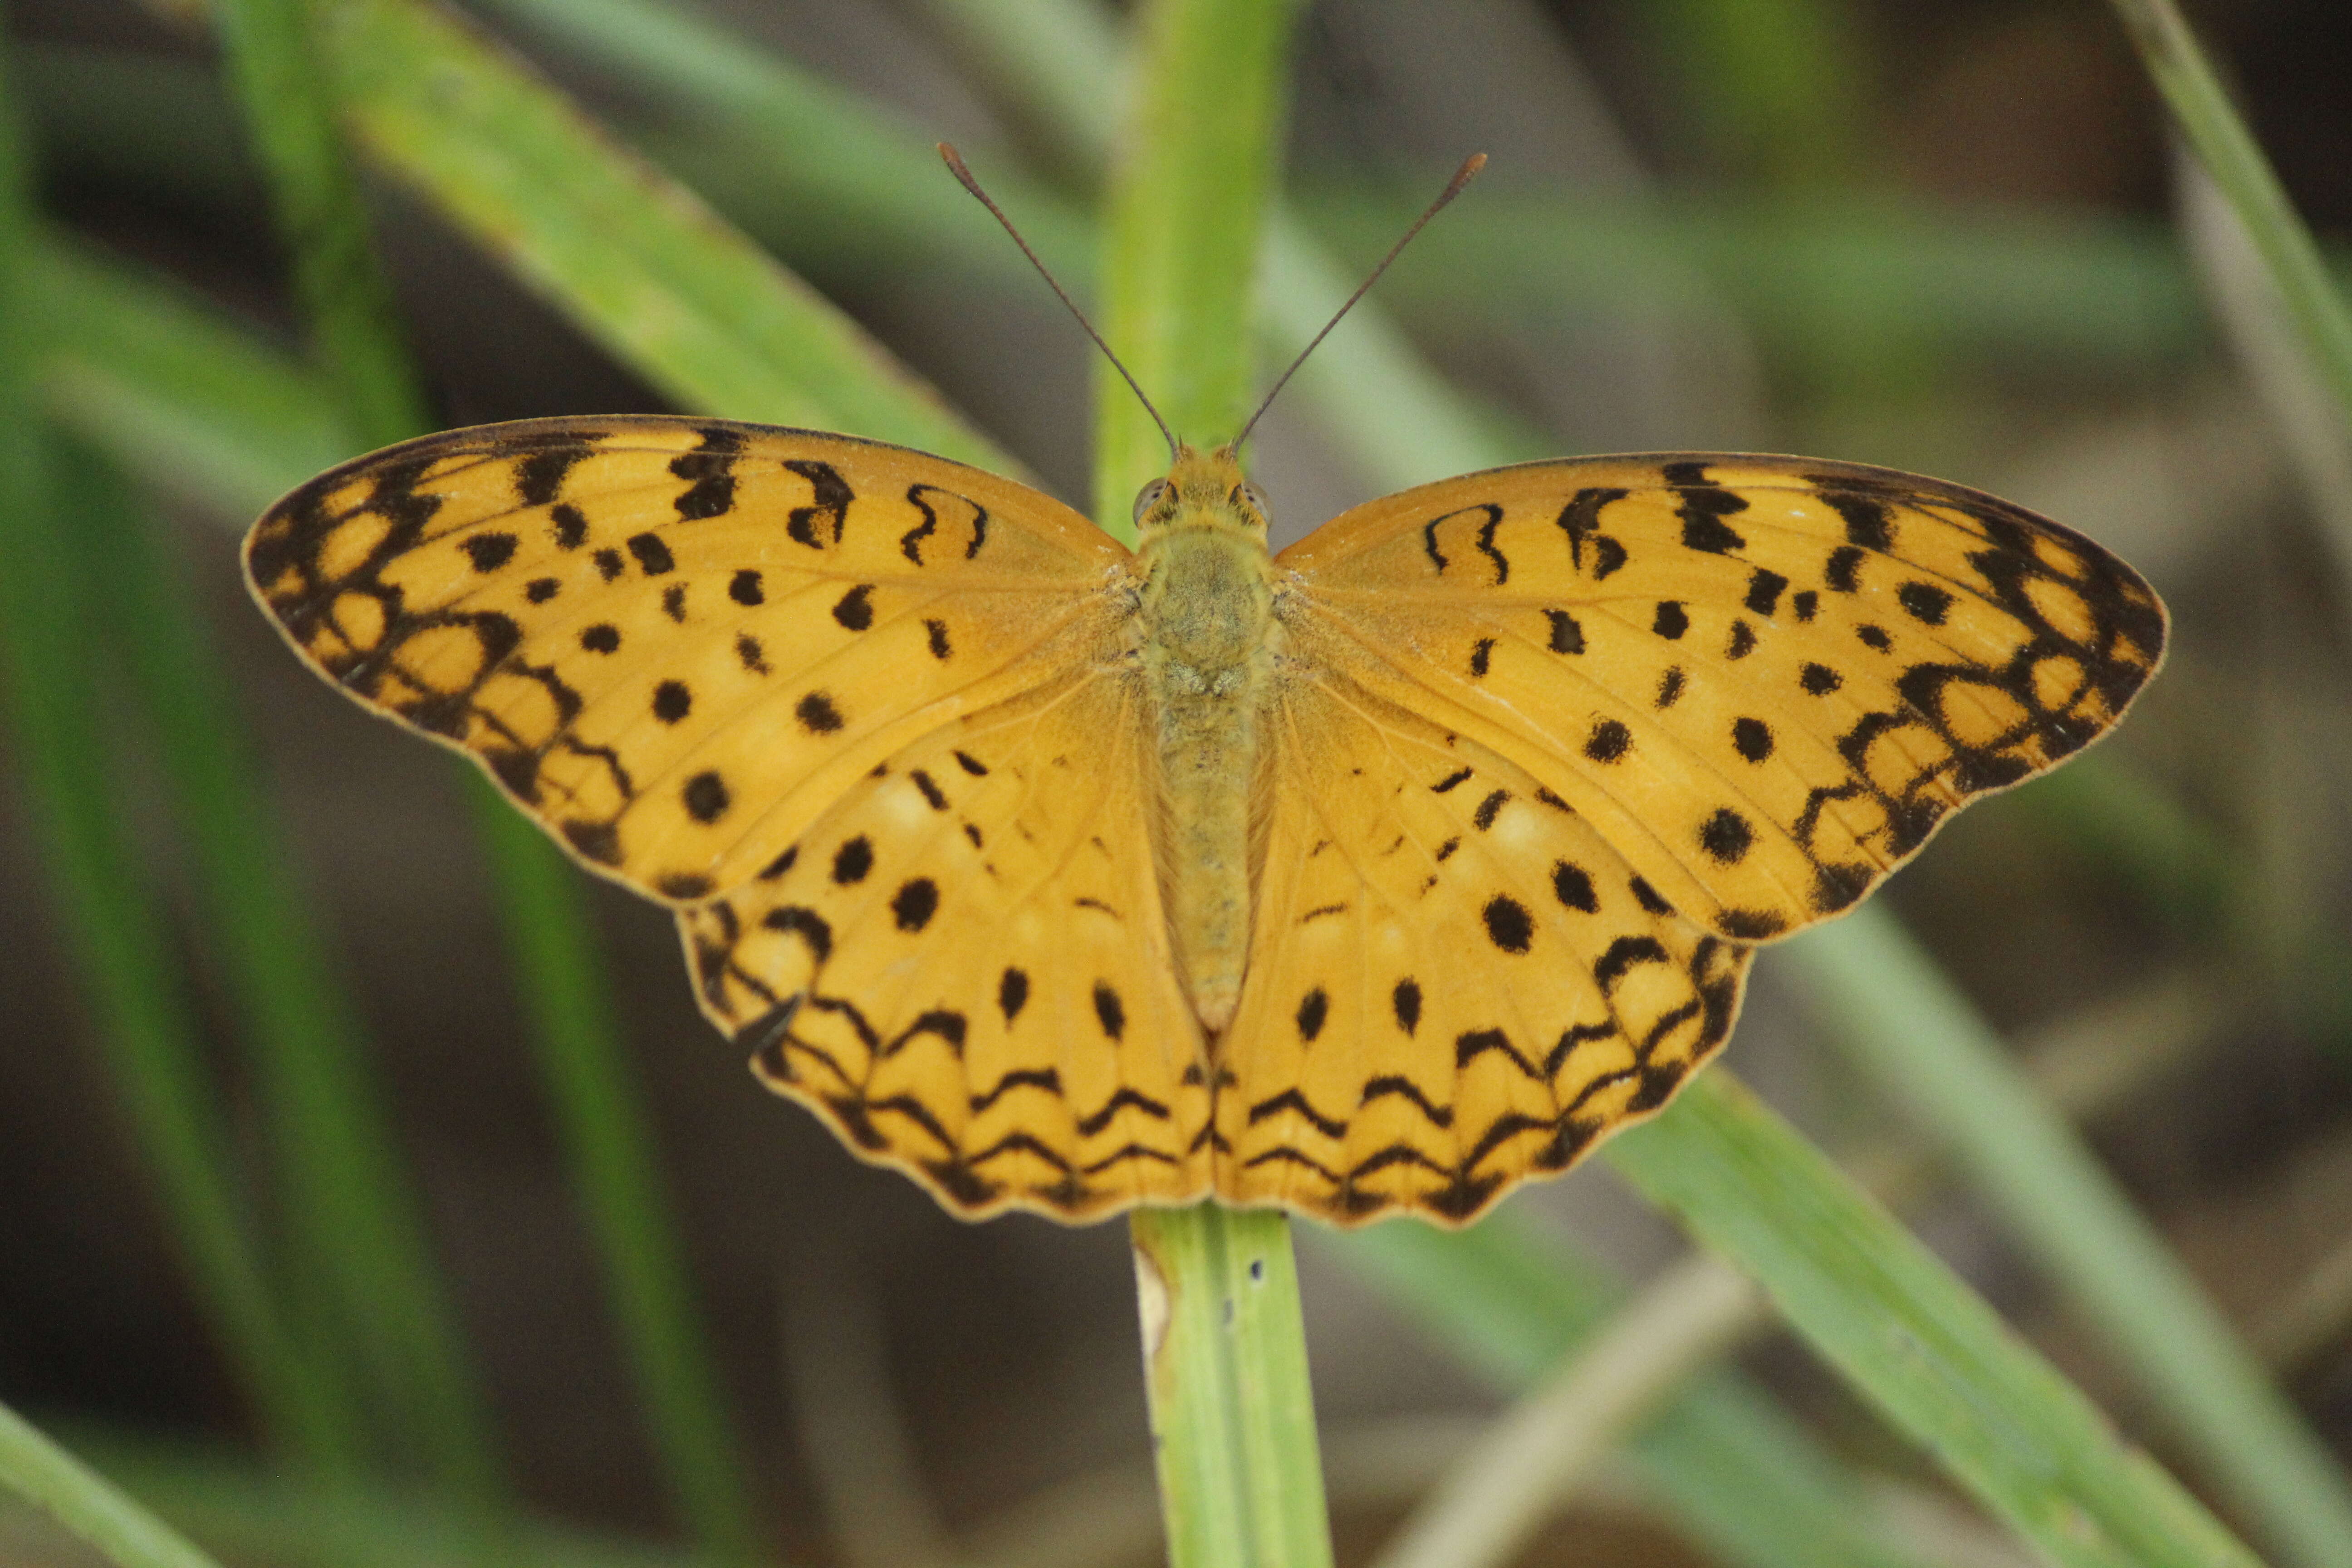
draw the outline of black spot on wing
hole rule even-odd
[[[675,724],[684,720],[691,712],[692,700],[690,689],[684,683],[674,679],[660,682],[656,688],[652,704],[653,716],[665,724]]]
[[[787,514],[785,531],[789,538],[806,547],[820,550],[840,542],[845,523],[846,510],[856,497],[837,470],[825,463],[811,460],[790,460],[782,467],[810,482],[812,500],[809,506],[793,509]]]
[[[1588,914],[1597,913],[1599,907],[1596,892],[1589,873],[1580,867],[1563,860],[1555,864],[1552,874],[1554,892],[1562,906]]]
[[[1009,965],[1002,972],[998,994],[998,1004],[1002,1015],[1008,1027],[1024,1008],[1030,994],[1030,981],[1024,971]]]
[[[1482,913],[1488,937],[1495,946],[1507,952],[1522,955],[1530,949],[1534,929],[1532,918],[1525,906],[1506,895],[1497,895],[1488,900]]]
[[[859,584],[847,590],[832,608],[832,616],[843,628],[861,632],[872,626],[874,616],[870,600],[875,584]]]
[[[1093,987],[1092,1001],[1098,1023],[1105,1036],[1115,1042],[1122,1038],[1126,1018],[1123,1004],[1117,991],[1107,982],[1098,980]]]
[[[1584,754],[1593,762],[1614,763],[1622,758],[1632,747],[1632,735],[1627,726],[1616,720],[1604,718],[1594,722],[1584,746]]]
[[[1295,1021],[1302,1042],[1312,1043],[1320,1034],[1328,1018],[1329,1004],[1328,994],[1318,985],[1307,993],[1302,999],[1295,1016]]]
[[[831,871],[832,879],[836,885],[853,885],[862,881],[871,871],[875,859],[871,842],[865,835],[858,835],[844,842],[836,851]]]
[[[722,778],[717,772],[707,770],[691,776],[684,786],[681,797],[688,812],[696,822],[708,826],[724,815],[731,803],[730,794]]]
[[[1700,847],[1713,858],[1722,864],[1733,864],[1740,860],[1751,847],[1754,839],[1753,828],[1740,814],[1727,806],[1717,810],[1701,827],[1698,837]]]
[[[735,572],[730,581],[729,596],[736,603],[748,606],[756,606],[763,603],[762,574],[758,569],[743,568]]]
[[[902,884],[894,895],[891,903],[893,916],[898,930],[909,933],[919,932],[927,926],[937,911],[940,897],[937,884],[928,878],[918,878]]]
[[[1759,566],[1752,574],[1744,603],[1747,608],[1759,615],[1768,616],[1775,615],[1780,595],[1789,586],[1789,580],[1780,574]]]
[[[642,531],[627,538],[624,542],[645,574],[649,576],[663,574],[675,569],[675,559],[666,543],[655,532]]]
[[[514,556],[519,542],[515,534],[504,531],[474,532],[459,543],[476,573],[488,574],[503,566]]]
[[[1677,601],[1661,601],[1656,605],[1652,629],[1654,635],[1668,640],[1680,639],[1688,630],[1689,619],[1684,605]]]
[[[1544,611],[1549,622],[1549,633],[1548,646],[1550,651],[1562,654],[1580,654],[1585,651],[1585,641],[1580,626],[1570,614],[1562,610],[1548,609]]]
[[[795,715],[803,729],[814,735],[835,732],[844,727],[845,720],[829,694],[822,691],[812,691],[802,698],[795,707]]]
[[[1410,1037],[1416,1029],[1422,1015],[1423,994],[1420,987],[1414,980],[1407,978],[1397,982],[1391,994],[1392,1016],[1399,1026]]]

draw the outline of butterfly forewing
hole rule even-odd
[[[346,465],[292,492],[257,524],[246,553],[255,591],[299,649],[352,696],[477,756],[510,796],[593,868],[671,901],[692,901],[751,877],[861,773],[925,731],[1039,679],[1038,658],[1090,658],[1119,613],[1110,584],[1128,554],[1074,512],[1032,489],[918,452],[831,435],[651,416],[526,422],[431,437]]]
[[[1365,684],[1510,758],[1583,816],[1672,907],[1724,936],[1771,938],[1846,908],[1916,848],[1952,807],[2059,762],[2112,725],[2159,661],[2166,626],[2160,603],[2136,573],[2097,545],[2034,514],[1964,488],[1881,469],[1795,458],[1670,455],[1521,465],[1406,491],[1348,512],[1277,558],[1292,573],[1288,617],[1366,660]]]

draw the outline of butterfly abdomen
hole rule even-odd
[[[1231,1022],[1238,1000],[1249,942],[1248,861],[1250,792],[1259,736],[1257,712],[1271,667],[1271,565],[1262,539],[1213,508],[1180,519],[1151,537],[1143,552],[1142,667],[1156,710],[1157,742],[1164,794],[1169,917],[1188,994],[1205,1029],[1216,1034]]]

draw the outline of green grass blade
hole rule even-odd
[[[2326,1447],[2272,1384],[2266,1373],[2063,1119],[2034,1090],[1984,1022],[1885,911],[1872,907],[1801,939],[1780,962],[1800,974],[1832,1037],[1880,1089],[1932,1130],[2000,1211],[2004,1224],[2129,1367],[2177,1439],[2284,1561],[2337,1568],[2352,1563],[2352,1489]]]
[[[60,912],[119,1086],[193,1280],[198,1302],[270,1437],[290,1457],[331,1474],[347,1471],[360,1446],[351,1402],[309,1357],[287,1320],[229,1173],[234,1167],[184,976],[111,806],[116,769],[98,724],[101,707],[89,628],[101,622],[78,592],[95,546],[68,531],[77,510],[57,504],[62,481],[34,400],[33,371],[43,346],[25,303],[35,297],[35,229],[5,61],[0,58],[0,666],[17,767]]]
[[[1142,90],[1129,107],[1131,145],[1109,188],[1101,331],[1177,435],[1202,447],[1234,438],[1251,407],[1255,365],[1248,330],[1266,215],[1274,186],[1288,5],[1167,2],[1147,10],[1138,68]],[[1168,452],[1157,426],[1111,365],[1097,364],[1095,516],[1110,531],[1131,538],[1130,501],[1142,482],[1164,469]]]
[[[2282,300],[2346,419],[2352,420],[2352,310],[2330,278],[2313,236],[2295,212],[2268,160],[2228,95],[2172,0],[2115,0],[2115,7],[2181,130],[2251,236],[2278,286]]]
[[[50,412],[158,492],[196,502],[238,527],[299,481],[350,455],[358,444],[314,374],[215,309],[153,274],[55,235],[35,248],[28,285],[43,339],[43,387]]]
[[[551,847],[475,781],[479,815],[545,1075],[604,1255],[610,1289],[668,1484],[688,1525],[707,1545],[739,1562],[754,1556],[756,1533],[743,1470],[707,1352],[694,1321],[683,1261],[671,1241],[646,1131],[627,1090],[610,1008],[572,871]],[[231,0],[222,19],[249,120],[268,164],[320,349],[352,425],[372,443],[395,439],[424,427],[424,406],[371,249],[365,216],[333,122],[330,88],[353,73],[317,70],[311,50],[352,45],[351,5],[319,12],[296,0]],[[491,1476],[485,1419],[446,1398],[436,1415],[470,1414],[465,1479],[487,1496]],[[336,22],[321,39],[309,31],[313,16]]]
[[[1874,1538],[1866,1527],[1865,1494],[1853,1473],[1822,1452],[1808,1431],[1737,1372],[1718,1371],[1694,1378],[1675,1402],[1630,1436],[1628,1453],[1694,1541],[1736,1568],[1917,1568],[1917,1560]],[[1378,1287],[1497,1392],[1520,1393],[1603,1321],[1625,1295],[1622,1286],[1507,1208],[1473,1226],[1452,1234],[1417,1224],[1387,1224],[1349,1234],[1318,1233],[1318,1242]]]
[[[316,57],[310,28],[310,0],[215,0],[211,9],[220,36],[225,67],[269,184],[280,231],[287,238],[313,353],[337,390],[345,418],[367,447],[392,444],[429,427],[425,403],[399,333],[394,301],[377,259],[358,184],[335,128],[331,80]]]
[[[45,1510],[64,1527],[121,1568],[219,1568],[214,1560],[49,1439],[7,1406],[0,1405],[0,1481]]]
[[[634,1094],[608,991],[593,969],[596,948],[577,873],[484,779],[468,777],[481,838],[491,858],[507,940],[522,986],[529,1036],[554,1103],[568,1165],[604,1264],[607,1289],[668,1480],[682,1513],[709,1549],[737,1563],[755,1558],[757,1536],[745,1471],[692,1298],[688,1270],[666,1203],[653,1139]]]
[[[226,696],[195,672],[210,663],[167,573],[151,573],[133,645],[205,877],[226,966],[246,1014],[245,1036],[273,1125],[278,1180],[299,1253],[373,1378],[373,1396],[444,1482],[493,1518],[505,1508],[504,1483],[485,1395],[472,1373],[385,1110],[362,1061],[355,1009],[326,979],[325,952],[284,898],[284,880],[254,874],[267,860],[247,855],[246,841],[268,842],[265,815],[246,786],[250,762],[220,740],[232,713]],[[375,258],[355,176],[343,157],[323,74],[310,54],[304,0],[221,0],[214,7],[226,68],[289,242],[305,321],[345,423],[364,445],[384,445],[422,429],[425,403],[394,323],[394,305]]]
[[[1230,438],[1246,412],[1250,392],[1250,286],[1274,182],[1292,8],[1244,0],[1159,0],[1146,12],[1141,94],[1131,105],[1129,154],[1113,175],[1101,330],[1172,424],[1203,440]],[[1171,1563],[1178,1567],[1328,1568],[1332,1553],[1287,1216],[1228,1211],[1213,1202],[1184,1209],[1139,1211],[1129,1220],[1144,1321],[1147,1385]],[[1131,538],[1130,497],[1168,459],[1161,436],[1118,374],[1106,363],[1097,378],[1096,516]]]
[[[1698,1237],[1749,1270],[1811,1346],[1990,1509],[2064,1568],[2178,1568],[2251,1565],[2257,1561],[2154,1462],[2123,1444],[2104,1416],[1940,1262],[1722,1068],[1694,1078],[1664,1113],[1607,1144],[1605,1158],[1652,1201],[1672,1211]]]
[[[186,592],[191,578],[152,517],[117,484],[84,483],[79,489],[83,524],[106,536],[105,585],[117,609],[116,627],[194,867],[200,924],[220,968],[272,1121],[281,1203],[322,1316],[355,1342],[377,1401],[400,1414],[409,1441],[449,1481],[481,1498],[496,1490],[486,1411],[426,1237],[421,1203],[404,1169],[366,1057],[364,1034],[319,932],[323,925],[288,863],[218,649]]]
[[[616,145],[572,105],[449,15],[401,0],[343,0],[333,7],[324,40],[343,102],[368,150],[595,337],[685,407],[780,423],[885,437],[967,461],[1002,465],[1002,459],[839,312],[709,212],[697,198]]]
[[[1139,1209],[1131,1217],[1150,1406],[1171,1568],[1235,1564],[1262,1568],[1328,1568],[1332,1556],[1288,1217],[1275,1212],[1230,1210],[1210,1202],[1185,1209]]]

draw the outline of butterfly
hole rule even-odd
[[[1541,461],[1445,479],[1356,507],[1270,555],[1265,502],[1229,448],[1184,447],[1138,499],[1134,551],[1039,490],[939,457],[852,437],[694,417],[551,418],[450,431],[361,458],[302,485],[259,519],[244,549],[252,590],[299,655],[350,697],[470,757],[579,863],[674,910],[698,1003],[771,1087],[815,1111],[861,1159],[902,1169],[961,1216],[1024,1208],[1071,1222],[1210,1197],[1352,1224],[1398,1212],[1456,1225],[1662,1106],[1728,1036],[1754,948],[1852,908],[1959,806],[2063,761],[2116,723],[2161,660],[2167,614],[2143,578],[2088,538],[1982,492],[1882,468],[1789,457],[1683,453]]]

